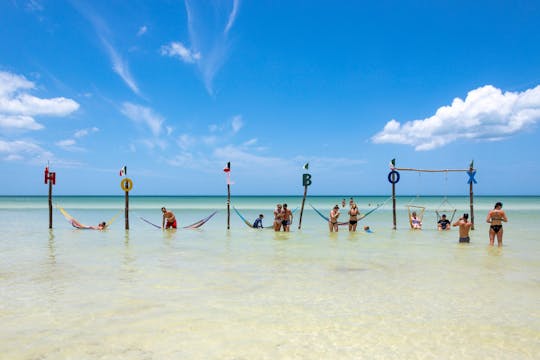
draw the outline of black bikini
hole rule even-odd
[[[491,225],[490,228],[496,233],[497,233],[502,229],[502,225]]]

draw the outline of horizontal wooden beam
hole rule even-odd
[[[405,168],[394,168],[394,170],[401,171],[407,171],[426,172],[467,172],[471,170],[471,169],[425,169]],[[473,171],[476,169],[472,169]]]

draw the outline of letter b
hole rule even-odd
[[[303,181],[302,179],[303,186],[310,186],[312,183],[311,178],[311,174],[303,174]]]

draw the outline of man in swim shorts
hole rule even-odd
[[[167,229],[171,228],[176,229],[177,227],[177,222],[175,216],[173,212],[168,210],[164,207],[162,207],[161,210],[163,214],[162,228]]]
[[[290,226],[292,222],[292,211],[288,209],[288,206],[285,202],[282,207],[281,216],[281,222],[283,229],[284,232],[289,232],[290,230]]]
[[[455,226],[459,226],[459,242],[462,243],[469,243],[470,241],[469,233],[472,226],[472,222],[468,222],[468,216],[469,216],[466,212],[465,214],[453,224],[451,225]]]
[[[497,237],[498,245],[500,248],[502,246],[503,236],[503,230],[502,221],[506,222],[508,221],[507,217],[505,213],[502,209],[503,204],[501,202],[497,202],[494,207],[494,209],[489,212],[485,221],[491,224],[490,226],[489,233],[490,246],[493,246],[494,244],[495,237]]]

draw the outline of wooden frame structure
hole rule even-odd
[[[401,168],[395,167],[395,158],[391,162],[391,171],[388,175],[388,180],[392,185],[392,192],[393,214],[393,230],[396,230],[397,226],[396,205],[396,195],[395,186],[400,178],[399,171],[425,172],[429,173],[452,172],[464,172],[468,174],[469,178],[468,182],[469,186],[470,212],[470,219],[472,223],[472,228],[474,231],[474,199],[473,184],[477,182],[474,178],[476,173],[476,169],[474,167],[474,163],[472,160],[468,169],[428,169],[406,168]]]

